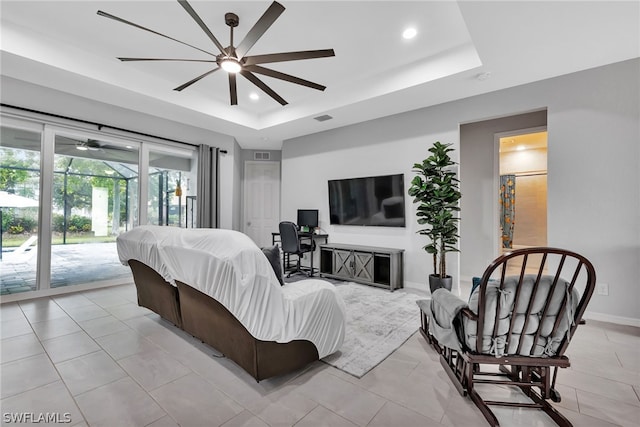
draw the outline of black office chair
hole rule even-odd
[[[290,269],[286,277],[290,277],[293,273],[301,273],[309,276],[311,275],[302,270],[301,265],[301,259],[304,253],[312,252],[314,249],[314,243],[312,238],[309,238],[309,243],[301,243],[301,239],[298,233],[297,225],[294,222],[284,221],[279,224],[280,237],[282,249],[286,258],[292,254],[297,256],[296,268]]]

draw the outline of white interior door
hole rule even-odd
[[[272,232],[277,232],[280,215],[280,162],[258,161],[246,161],[244,171],[244,211],[243,232],[253,239],[259,247],[270,246],[272,241]]]

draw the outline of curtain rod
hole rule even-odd
[[[3,103],[0,103],[0,106],[11,108],[27,112],[63,119],[96,126],[100,131],[103,128],[108,128],[114,130],[126,132],[142,136],[188,145],[196,147],[199,145],[164,137],[154,135],[126,129],[109,125],[76,118],[36,110]]]

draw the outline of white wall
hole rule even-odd
[[[329,232],[331,241],[405,248],[405,279],[408,285],[424,285],[429,271],[427,255],[420,249],[424,242],[422,236],[415,235],[415,210],[407,196],[407,228],[391,229],[328,226],[327,180],[331,179],[390,173],[405,173],[406,188],[413,174],[409,171],[413,163],[424,158],[427,148],[436,140],[453,143],[459,148],[459,124],[547,109],[548,143],[548,223],[549,245],[563,247],[583,254],[595,264],[599,282],[610,284],[610,296],[594,296],[588,310],[591,316],[640,325],[640,288],[637,283],[640,272],[640,103],[640,60],[636,59],[522,86],[286,141],[283,146],[282,175],[282,219],[291,218],[298,207],[320,208],[321,227]],[[462,200],[462,242],[468,238],[464,230],[476,227],[488,234],[486,217],[492,215],[493,202],[468,191]],[[491,247],[481,244],[472,250],[465,250],[462,268],[457,267],[458,256],[452,257],[450,271],[456,276],[467,269],[466,265],[486,267],[486,254],[492,251]],[[481,187],[481,194],[492,189],[479,177],[463,174],[464,185],[475,180]],[[466,206],[465,197],[475,197],[477,202]],[[477,157],[465,161],[486,162],[487,158]]]
[[[610,296],[595,296],[590,306],[591,311],[636,319],[640,319],[640,288],[637,281],[640,276],[640,199],[637,194],[640,183],[640,165],[638,161],[640,148],[640,59],[577,74],[572,78],[558,78],[551,81],[547,92],[554,95],[549,103],[548,127],[549,131],[548,165],[549,211],[549,245],[575,247],[594,263],[599,282],[610,284]]]
[[[219,166],[220,170],[220,228],[234,228],[234,221],[239,224],[239,192],[236,187],[240,185],[236,162],[234,156],[240,156],[240,149],[233,137],[143,113],[118,107],[33,84],[2,76],[0,82],[1,89],[1,103],[10,105],[113,126],[129,130],[179,141],[195,145],[206,144],[228,150],[228,154],[220,156]]]
[[[468,280],[475,276],[480,276],[491,261],[499,255],[498,225],[497,208],[497,199],[498,183],[494,175],[497,171],[497,154],[495,150],[495,134],[530,128],[547,126],[547,110],[532,112],[460,125],[460,159],[461,191],[463,195],[461,202],[462,215],[460,249],[461,269],[460,274],[463,279]]]
[[[411,171],[414,163],[422,160],[429,154],[427,150],[434,141],[457,143],[457,124],[451,111],[446,107],[437,109],[425,120],[423,110],[393,116],[287,141],[283,145],[282,174],[282,220],[295,220],[297,208],[318,208],[320,227],[328,233],[330,242],[367,245],[405,249],[404,260],[405,286],[427,290],[427,276],[432,273],[431,258],[421,248],[427,243],[423,237],[416,235],[417,226],[411,197],[405,196],[406,228],[384,227],[330,226],[329,221],[328,192],[328,180],[333,179],[404,173],[406,192],[414,175]],[[457,257],[450,256],[447,271],[455,277],[459,277]],[[457,151],[452,155],[457,158]]]

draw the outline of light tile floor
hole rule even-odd
[[[317,426],[395,426],[487,426],[474,404],[456,392],[440,365],[434,352],[417,333],[382,363],[359,380],[319,361],[298,372],[258,383],[229,360],[219,357],[215,351],[137,304],[134,285],[126,285],[73,294],[2,305],[0,309],[2,328],[0,376],[2,423],[9,425],[5,414],[54,413],[71,419],[70,426]],[[563,400],[558,405],[575,426],[637,426],[640,419],[640,329],[589,321],[580,327],[569,348],[573,367],[559,372],[558,381]],[[545,415],[535,410],[497,408],[496,413],[504,426],[550,426],[555,424]],[[518,394],[505,388],[495,391],[481,389],[486,396],[519,398]]]

